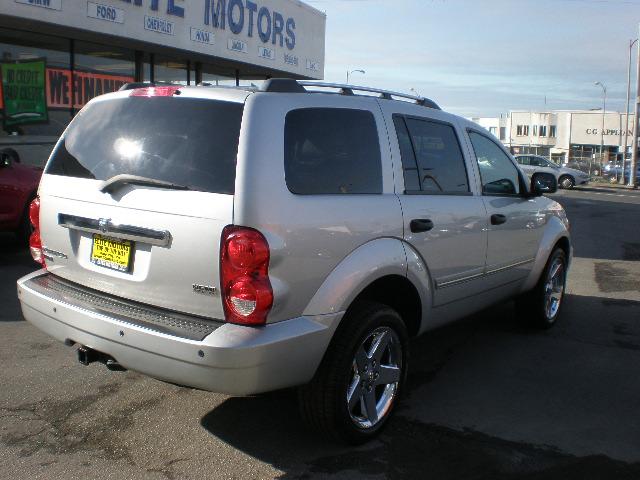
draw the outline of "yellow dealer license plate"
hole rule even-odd
[[[91,262],[104,267],[124,272],[129,271],[132,249],[133,251],[133,243],[128,240],[120,240],[96,234],[93,237],[93,244],[91,254]]]

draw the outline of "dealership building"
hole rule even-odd
[[[621,160],[625,141],[625,129],[627,133],[627,158],[630,158],[632,140],[633,114],[629,115],[627,124],[626,113],[608,112],[604,113],[604,130],[602,129],[603,115],[602,110],[557,110],[542,112],[514,110],[499,117],[489,117],[471,118],[477,123],[483,126],[501,140],[514,154],[523,153],[539,154],[560,163],[583,160],[596,159],[600,163],[600,146],[603,141],[602,162]]]
[[[263,80],[274,77],[321,79],[324,74],[325,40],[325,14],[298,0],[1,0],[0,5],[0,71],[2,77],[0,96],[0,114],[3,123],[0,135],[0,150],[12,149],[23,163],[43,164],[56,140],[76,113],[93,97],[116,90],[126,83],[137,81],[173,82],[188,85],[206,84],[229,85],[259,84]]]

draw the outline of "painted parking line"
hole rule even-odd
[[[602,192],[592,192],[593,194],[598,195],[614,196],[619,197],[637,197],[638,195],[619,194]]]

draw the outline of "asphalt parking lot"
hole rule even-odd
[[[73,349],[53,341],[22,319],[15,293],[15,280],[35,268],[26,250],[20,249],[7,234],[0,239],[0,478],[67,479],[299,478],[584,479],[640,478],[640,206],[640,192],[609,188],[586,188],[553,195],[564,205],[571,221],[575,252],[561,323],[549,332],[533,332],[519,325],[510,302],[414,340],[408,393],[396,417],[378,440],[357,448],[330,445],[303,429],[298,416],[294,392],[285,391],[248,398],[234,398],[165,384],[130,372],[111,372],[97,363],[86,367],[77,363]]]

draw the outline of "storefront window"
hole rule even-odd
[[[236,86],[236,76],[235,69],[211,64],[202,64],[202,82],[214,85]]]
[[[2,85],[0,93],[0,116],[2,120],[2,129],[0,133],[0,150],[10,151],[14,161],[32,165],[44,165],[53,146],[71,118],[70,41],[62,38],[0,28],[0,72],[2,79]]]
[[[123,84],[135,81],[135,64],[134,51],[116,47],[85,42],[76,41],[74,45],[74,108],[78,110],[94,97],[106,93],[117,91]]]
[[[180,60],[159,55],[155,55],[154,60],[154,81],[159,82],[169,82],[179,84],[187,85],[187,62]],[[191,78],[192,82],[194,82],[196,78]]]

